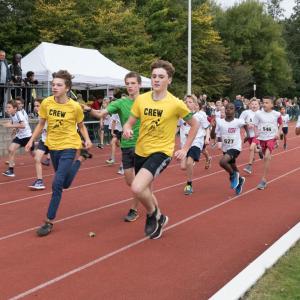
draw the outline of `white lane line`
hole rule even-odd
[[[1,203],[0,202],[0,207],[21,202],[32,199],[52,194],[52,190],[51,192],[44,193],[36,195],[9,201]],[[80,185],[73,187],[67,188],[69,189],[64,190],[64,192],[68,192],[68,191],[84,187],[91,186],[93,185],[115,180],[121,179],[124,178],[120,176],[113,178],[99,181],[93,182],[86,184]],[[293,151],[300,148],[300,146],[297,147],[282,151],[272,155],[272,157],[273,157]],[[210,176],[218,173],[221,171],[216,171],[218,172],[209,173],[208,176]],[[194,179],[192,180],[198,180],[207,176],[205,175]],[[239,167],[246,165],[248,163],[245,163],[238,166]],[[171,166],[175,166],[180,164],[175,164]],[[221,154],[217,156],[222,156],[222,154]],[[222,173],[225,170],[221,170]]]
[[[107,208],[113,207],[130,201],[134,198],[131,197],[130,198],[124,199],[117,202],[116,202],[102,206],[76,214],[60,219],[57,220],[53,223],[58,223],[73,219],[79,217],[83,216],[88,214],[97,212]],[[24,234],[31,231],[35,230],[40,227],[38,226],[34,227],[28,228],[27,229],[7,235],[0,237],[0,241],[4,240]],[[173,188],[179,186],[183,185],[186,181],[184,181],[176,184],[175,184],[155,190],[153,191],[156,193]],[[197,181],[201,179],[205,178],[225,172],[224,170],[220,170],[215,172],[198,177],[194,178],[193,182],[194,181]],[[300,146],[289,150],[290,151],[300,148]],[[237,166],[240,167],[246,164],[244,164]],[[281,152],[274,155],[280,155]]]
[[[51,285],[52,285],[70,276],[87,269],[111,257],[128,250],[148,240],[149,239],[145,237],[122,247],[105,255],[98,257],[98,258],[78,267],[68,272],[62,274],[52,279],[34,287],[15,296],[8,300],[16,300],[21,299]],[[240,195],[234,197],[230,199],[199,212],[176,223],[166,228],[165,231],[175,228],[209,212],[225,205],[252,192],[257,190],[256,186]],[[270,184],[296,172],[300,170],[300,167],[298,167],[277,177],[273,179],[268,182]]]

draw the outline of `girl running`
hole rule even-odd
[[[49,148],[52,164],[55,170],[55,174],[52,185],[52,194],[45,222],[37,231],[37,236],[46,236],[53,230],[53,224],[62,196],[62,191],[70,186],[80,167],[82,161],[91,156],[85,149],[82,149],[82,142],[77,130],[77,126],[85,141],[84,145],[86,149],[92,148],[92,144],[85,126],[83,122],[84,115],[80,105],[75,101],[69,98],[67,94],[71,88],[72,82],[72,75],[67,71],[61,70],[53,74],[52,89],[53,95],[43,100],[39,113],[40,120],[32,136],[26,146],[27,152],[31,148],[35,140],[41,133],[45,126],[46,122],[48,123],[45,145]],[[75,160],[77,150],[81,149],[79,158]]]
[[[285,151],[287,148],[287,139],[288,129],[288,125],[290,118],[288,114],[286,113],[286,109],[285,107],[281,107],[280,110],[282,121],[282,134],[280,135],[280,139],[284,141],[283,147]]]

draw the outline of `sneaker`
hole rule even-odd
[[[117,174],[122,175],[124,175],[124,169],[123,168],[119,168],[118,172],[117,173]]]
[[[169,217],[162,214],[161,215],[161,216],[159,220],[158,221],[158,228],[150,237],[150,239],[157,239],[161,237],[163,230],[163,229],[167,224],[169,219],[167,218]]]
[[[247,164],[243,170],[247,173],[250,174],[252,174],[252,165],[248,164],[248,166]]]
[[[53,223],[52,223],[48,221],[47,221],[36,231],[38,232],[36,232],[38,236],[42,237],[47,235],[52,231],[53,227]]]
[[[14,171],[13,171],[10,169],[9,169],[2,173],[4,176],[11,177],[15,177],[15,175]]]
[[[235,190],[236,191],[236,195],[238,195],[242,193],[242,189],[245,182],[245,177],[240,177],[239,179],[239,183]]]
[[[159,224],[157,218],[157,207],[154,212],[151,215],[147,214],[146,222],[145,227],[145,235],[150,236],[156,232],[159,226]]]
[[[139,218],[138,212],[134,209],[130,209],[127,215],[126,217],[125,215],[124,221],[127,222],[132,222],[136,220],[137,220],[138,216]]]
[[[187,184],[184,189],[184,195],[191,195],[193,193],[193,189],[191,185]]]
[[[89,152],[88,151],[88,150],[82,148],[81,150],[80,148],[80,156],[84,157],[84,159],[90,159],[94,156]]]
[[[48,159],[43,160],[41,163],[41,164],[46,166],[50,166],[50,159],[46,158]]]
[[[207,161],[206,159],[205,168],[205,169],[209,169],[211,166],[212,157],[209,157]]]
[[[267,186],[267,182],[262,180],[261,180],[257,187],[257,189],[262,190],[264,190]]]
[[[104,145],[100,143],[97,145],[98,148],[103,149],[104,147]]]
[[[107,161],[106,159],[106,163],[112,165],[115,163],[115,160],[111,159],[108,159]]]
[[[230,176],[231,188],[234,189],[238,186],[239,182],[239,174],[238,172],[234,172],[233,175]]]
[[[43,180],[39,179],[37,179],[33,184],[28,187],[34,190],[42,190],[46,188],[43,182]]]

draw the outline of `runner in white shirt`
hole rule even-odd
[[[186,157],[181,161],[181,169],[187,171],[187,183],[184,189],[184,195],[191,195],[193,192],[192,182],[193,176],[193,170],[195,162],[198,162],[200,157],[201,152],[203,149],[204,143],[209,144],[209,133],[210,135],[209,127],[210,125],[208,121],[205,112],[201,111],[196,112],[197,106],[197,98],[194,96],[187,96],[186,99],[186,104],[189,109],[193,112],[195,112],[193,115],[199,123],[199,128],[196,136],[190,148],[187,153]],[[185,144],[190,128],[188,124],[183,123],[180,129],[181,147]],[[206,136],[206,140],[204,141],[205,136]]]
[[[283,147],[285,151],[287,148],[287,139],[288,129],[288,125],[290,118],[286,111],[285,107],[281,107],[280,110],[282,121],[282,134],[280,135],[280,139],[284,141]]]
[[[106,160],[106,163],[113,165],[115,162],[115,158],[116,148],[119,147],[120,147],[120,143],[122,135],[122,127],[119,116],[118,114],[112,114],[109,127],[111,132],[112,137],[111,144],[111,154],[110,159]],[[119,167],[118,174],[123,175],[124,173],[122,162]]]
[[[296,135],[300,135],[300,116],[299,114],[296,125],[295,132]]]
[[[255,137],[254,123],[253,123],[256,112],[260,110],[258,109],[260,108],[258,99],[254,98],[253,97],[250,101],[249,107],[250,109],[243,111],[241,115],[240,114],[240,119],[244,120],[244,121],[247,126],[246,137],[244,141],[245,143],[247,140],[250,146],[249,150],[250,152],[249,157],[249,161],[248,163],[243,170],[249,174],[253,173],[252,172],[252,165],[255,159],[255,153],[259,153],[262,160],[263,156],[263,155],[260,148],[252,141],[256,138]]]
[[[241,119],[235,118],[235,107],[233,103],[229,103],[225,108],[225,119],[218,119],[216,127],[216,135],[218,142],[218,148],[222,150],[223,154],[224,154],[220,161],[220,166],[229,174],[230,178],[230,184],[232,189],[235,189],[236,194],[241,194],[243,186],[245,181],[245,177],[240,177],[236,163],[236,159],[239,155],[242,148],[242,144],[240,128],[245,126],[245,122]]]
[[[45,143],[47,135],[47,121],[42,132],[41,137],[38,143],[37,149],[36,149],[34,158],[35,162],[35,166],[36,170],[37,178],[29,187],[30,189],[35,190],[41,190],[45,189],[45,186],[43,181],[42,168],[42,159],[45,153],[47,155],[49,154],[49,150]],[[42,100],[35,100],[34,103],[34,109],[35,113],[38,113],[39,111]]]
[[[222,118],[222,110],[224,113],[224,108],[222,104],[222,102],[221,100],[217,100],[215,104],[215,110],[213,114],[212,119],[212,120],[215,125],[217,121]],[[212,137],[212,148],[214,148],[216,146],[217,142],[215,138],[216,137]]]
[[[262,179],[257,187],[260,191],[261,190],[265,189],[267,185],[267,180],[266,178],[268,173],[271,157],[272,152],[275,148],[277,141],[280,137],[280,135],[282,128],[282,121],[281,114],[278,112],[273,110],[273,102],[271,98],[265,97],[263,100],[263,110],[257,112],[254,119],[255,130],[257,131],[257,138],[255,141],[255,143],[261,146],[264,157],[264,167]]]
[[[16,151],[21,147],[25,147],[27,143],[31,138],[32,132],[30,127],[28,121],[21,112],[17,111],[17,105],[15,101],[9,100],[6,107],[6,111],[10,117],[10,121],[2,124],[5,128],[12,128],[16,130],[16,134],[13,140],[8,149],[9,153],[9,168],[4,172],[2,174],[9,177],[15,177],[14,168],[14,159]],[[33,151],[34,147],[32,147],[31,152]]]
[[[24,99],[21,97],[16,97],[15,101],[17,105],[17,110],[24,116],[27,121],[29,120],[28,114],[27,113],[24,108]]]

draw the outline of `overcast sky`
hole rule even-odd
[[[294,0],[283,0],[282,3],[282,8],[285,9],[285,16],[288,17],[291,15],[293,8],[295,3]],[[219,3],[225,8],[230,6],[236,3],[242,1],[240,0],[215,0]]]

